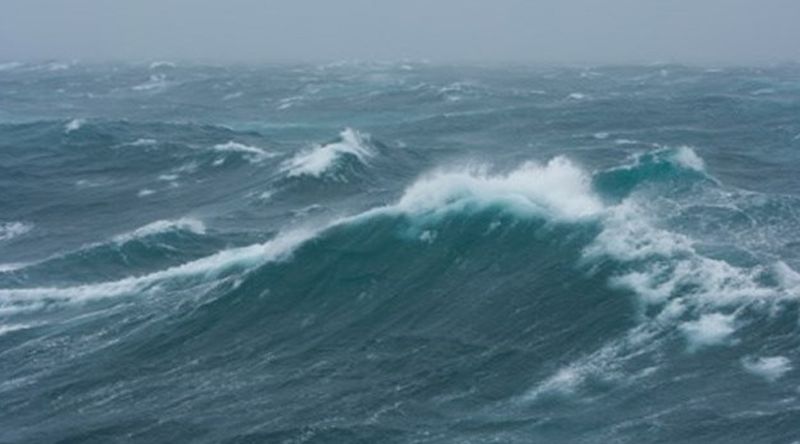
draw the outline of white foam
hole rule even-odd
[[[582,93],[576,92],[575,92],[568,95],[568,98],[574,100],[584,100],[586,97],[586,95]]]
[[[5,264],[0,264],[0,273],[5,273],[15,271],[26,267],[30,264],[26,263],[3,263]]]
[[[128,144],[130,146],[138,147],[145,146],[152,146],[157,144],[157,141],[154,139],[142,138],[140,138],[136,140],[135,141]]]
[[[751,94],[756,96],[763,95],[770,95],[776,93],[775,89],[771,88],[764,88],[753,91]]]
[[[689,305],[699,309],[725,307],[759,300],[778,301],[789,298],[800,297],[800,291],[793,290],[792,269],[777,264],[770,273],[783,277],[783,283],[777,287],[763,285],[761,277],[771,271],[766,267],[760,266],[745,268],[732,265],[724,261],[705,257],[696,251],[693,240],[687,236],[658,227],[658,220],[652,220],[649,213],[658,216],[659,212],[652,202],[640,199],[635,194],[616,205],[607,208],[603,216],[602,232],[583,250],[584,261],[595,262],[607,258],[630,265],[630,269],[612,278],[610,283],[613,287],[631,290],[648,303],[661,303],[682,293]],[[701,172],[704,167],[702,159],[690,148],[683,147],[676,150],[661,149],[654,154],[662,159]],[[631,168],[642,161],[639,155],[633,165],[619,168]]]
[[[585,379],[585,373],[584,369],[575,365],[569,365],[559,369],[555,374],[541,383],[537,388],[527,395],[527,398],[532,399],[537,397],[542,394],[552,393],[567,394],[572,394]]]
[[[146,291],[155,284],[166,285],[174,279],[195,276],[213,276],[237,266],[250,267],[286,257],[299,245],[329,227],[381,214],[394,214],[398,212],[424,213],[455,199],[474,199],[487,204],[509,202],[526,210],[547,211],[554,217],[576,218],[592,215],[602,206],[590,192],[588,176],[564,158],[557,158],[544,165],[530,163],[506,175],[491,176],[480,174],[452,173],[429,177],[412,185],[397,204],[368,211],[354,217],[340,219],[316,231],[300,230],[283,234],[266,243],[222,251],[211,256],[144,276],[124,278],[118,281],[62,288],[0,289],[0,302],[11,304],[24,301],[61,300],[83,300]],[[200,233],[205,229],[201,222],[187,218],[174,221],[158,221],[114,238],[115,242],[124,242],[128,240],[176,229],[184,229]],[[343,133],[343,140],[353,144],[355,133]],[[435,236],[431,233],[420,240],[433,241]],[[432,197],[428,190],[439,190]]]
[[[0,336],[11,332],[28,329],[37,325],[35,324],[9,324],[7,325],[0,325]]]
[[[621,261],[631,261],[649,258],[656,256],[670,256],[691,251],[692,243],[688,237],[667,231],[654,228],[641,207],[631,200],[626,200],[616,206],[609,208],[605,215],[603,230],[584,251],[584,257],[608,256]]]
[[[225,95],[222,100],[225,101],[231,100],[242,97],[244,92],[238,91],[237,92],[231,93]]]
[[[419,239],[421,241],[430,244],[432,244],[435,240],[437,236],[437,232],[432,230],[425,230],[420,234]]]
[[[742,360],[742,365],[747,371],[768,381],[773,382],[780,378],[786,373],[794,369],[789,359],[783,356],[773,356],[771,357],[747,357]]]
[[[304,96],[294,96],[281,99],[277,108],[279,110],[284,110],[292,107],[296,104],[304,100]]]
[[[247,160],[251,162],[259,162],[265,159],[276,156],[275,154],[258,147],[243,144],[232,141],[226,142],[228,143],[214,145],[213,150],[220,152],[225,152],[240,153],[244,154]]]
[[[69,69],[73,65],[66,63],[56,62],[52,62],[44,66],[49,71],[60,71]]]
[[[481,168],[450,172],[436,172],[417,181],[407,189],[394,208],[407,213],[436,216],[452,210],[458,211],[471,206],[483,208],[493,205],[503,205],[508,209],[525,213],[543,214],[558,219],[576,220],[597,215],[603,208],[602,204],[592,191],[589,176],[564,157],[556,157],[544,165],[533,162],[527,162],[517,169],[505,174],[489,175]]]
[[[592,263],[607,258],[630,265],[631,269],[610,279],[611,287],[627,289],[637,294],[647,303],[661,303],[680,294],[687,298],[687,302],[696,307],[726,307],[759,300],[776,301],[800,297],[800,287],[794,287],[791,269],[777,264],[770,269],[762,266],[747,268],[738,267],[721,260],[705,257],[697,252],[692,240],[687,236],[656,227],[654,221],[649,220],[644,210],[647,206],[630,197],[618,205],[607,208],[603,216],[603,229],[583,252],[583,260]],[[761,284],[761,277],[770,271],[783,281],[775,288]]]
[[[635,362],[637,358],[652,352],[655,348],[657,343],[655,339],[660,331],[658,323],[651,325],[642,325],[635,327],[622,337],[611,341],[592,353],[578,358],[560,367],[549,377],[540,382],[524,394],[519,400],[525,402],[535,401],[542,396],[568,396],[575,395],[582,385],[589,379],[593,379],[605,382],[614,382],[627,383],[650,374],[657,369],[653,367],[643,368],[637,363],[633,374],[626,374],[624,370],[629,362]]]
[[[64,132],[68,134],[81,128],[85,122],[85,120],[83,119],[73,119],[65,125],[64,130]]]
[[[175,68],[176,64],[172,62],[168,61],[155,61],[150,64],[149,69],[153,70],[161,68]]]
[[[599,140],[603,140],[607,139],[610,135],[610,133],[606,132],[596,132],[598,133],[594,133],[593,136],[594,138]]]
[[[94,179],[96,180],[86,179],[81,179],[75,182],[75,186],[78,188],[90,188],[105,187],[110,185],[115,182],[111,179],[105,178]]]
[[[772,265],[772,270],[779,282],[780,287],[789,294],[793,295],[796,297],[800,298],[800,274],[784,262],[782,261],[778,261]]]
[[[705,165],[703,159],[691,148],[687,146],[680,146],[674,152],[673,158],[679,165],[693,170],[701,172],[705,171]]]
[[[137,194],[138,197],[144,197],[149,196],[155,194],[155,192],[154,190],[145,188],[146,189],[141,189]]]
[[[147,91],[160,90],[166,88],[168,85],[165,74],[155,74],[150,76],[149,80],[146,82],[132,87],[133,90],[138,91]]]
[[[206,228],[202,221],[191,218],[183,218],[175,220],[161,220],[153,222],[130,232],[118,235],[112,238],[113,242],[120,244],[142,238],[174,231],[186,231],[197,234],[205,234]]]
[[[13,289],[0,289],[0,305],[12,305],[24,303],[39,303],[43,301],[58,301],[79,302],[94,299],[112,297],[128,294],[145,292],[153,288],[162,288],[176,279],[196,277],[212,278],[226,271],[239,267],[250,268],[270,262],[284,260],[301,244],[313,237],[314,232],[303,230],[296,230],[279,235],[266,243],[225,250],[204,258],[147,275],[126,278],[116,281],[70,287],[64,287]]]
[[[8,222],[0,223],[0,241],[6,241],[23,235],[29,232],[33,229],[33,224],[15,221],[13,222]]]
[[[367,143],[364,136],[350,128],[346,128],[340,135],[339,141],[323,145],[317,145],[308,150],[302,151],[283,164],[283,169],[289,177],[308,176],[319,177],[331,170],[343,155],[354,155],[360,162],[365,163],[369,157],[374,155]]]
[[[703,315],[697,320],[683,323],[680,328],[689,342],[689,346],[692,351],[702,347],[724,344],[728,341],[730,337],[735,331],[735,316],[718,313],[709,313]]]

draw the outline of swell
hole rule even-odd
[[[281,233],[267,243],[219,251],[219,253],[152,273],[99,284],[87,284],[71,288],[5,289],[0,294],[7,304],[29,299],[81,299],[127,294],[155,285],[173,285],[172,278],[202,279],[232,269],[252,269],[292,255],[290,262],[304,268],[316,260],[315,254],[306,254],[306,244],[330,244],[333,251],[348,252],[372,241],[393,244],[371,250],[391,257],[362,258],[362,266],[374,262],[389,271],[413,275],[403,264],[413,262],[410,256],[397,261],[390,256],[409,248],[420,256],[421,269],[430,269],[468,259],[487,269],[529,273],[536,278],[544,274],[536,267],[528,271],[526,261],[498,268],[492,256],[509,248],[505,243],[490,247],[509,226],[519,239],[514,243],[523,245],[522,236],[529,235],[534,242],[545,236],[554,236],[554,242],[575,242],[568,251],[533,245],[526,248],[540,252],[539,260],[560,260],[566,256],[573,269],[561,278],[578,281],[600,277],[609,290],[634,292],[643,312],[654,318],[669,311],[678,323],[691,322],[716,309],[726,310],[755,301],[780,301],[797,297],[796,273],[782,261],[738,267],[722,259],[705,256],[690,236],[661,226],[647,214],[646,200],[631,191],[642,185],[652,186],[664,177],[713,184],[703,172],[701,160],[688,147],[673,151],[663,150],[635,159],[630,165],[589,175],[563,157],[544,164],[530,163],[508,173],[492,175],[482,171],[442,171],[425,176],[410,186],[396,203],[298,232]],[[486,242],[479,250],[454,257],[445,254],[478,241]],[[622,183],[621,187],[603,192],[604,185]],[[314,284],[327,291],[343,285]],[[328,265],[335,268],[345,257],[338,257]],[[109,253],[102,249],[89,252],[102,257]],[[544,233],[554,229],[558,235]],[[414,247],[401,247],[400,242]],[[528,226],[527,232],[518,226]]]
[[[23,288],[33,282],[38,285],[63,286],[97,283],[109,280],[122,279],[132,274],[145,274],[211,255],[228,245],[242,242],[241,236],[207,232],[205,225],[197,219],[182,218],[175,220],[160,220],[126,233],[119,234],[106,241],[85,245],[76,250],[58,254],[35,262],[16,264],[0,271],[0,286],[7,288]]]
[[[181,395],[188,390],[224,418],[225,431],[214,436],[230,439],[245,429],[257,437],[260,429],[247,415],[255,406],[271,418],[269,430],[284,430],[287,437],[299,437],[295,421],[307,411],[332,420],[326,430],[366,425],[379,412],[389,418],[428,418],[432,409],[446,406],[452,416],[442,419],[445,427],[498,427],[500,416],[545,437],[547,424],[564,425],[576,410],[599,415],[588,401],[600,399],[603,405],[643,405],[660,381],[676,381],[671,390],[690,400],[695,381],[674,379],[702,361],[702,371],[725,376],[720,383],[729,387],[736,372],[750,371],[755,379],[781,378],[795,361],[797,299],[800,295],[800,278],[787,263],[759,259],[751,264],[737,264],[703,254],[696,239],[658,213],[687,197],[686,191],[670,192],[674,180],[707,193],[702,199],[730,198],[687,149],[658,151],[632,159],[628,165],[591,174],[563,157],[502,172],[480,169],[434,171],[416,180],[394,203],[297,231],[279,233],[268,242],[230,249],[158,271],[102,283],[70,287],[0,289],[2,306],[69,309],[77,303],[100,310],[100,321],[118,320],[110,337],[100,336],[66,346],[73,358],[62,361],[44,359],[26,371],[46,374],[56,382],[38,392],[37,399],[65,399],[65,407],[90,406],[82,412],[112,422],[120,418],[102,408],[112,386],[118,393],[158,386],[145,398],[130,397],[125,411],[143,411],[156,402],[174,406],[164,412],[164,422],[187,423],[198,405]],[[12,400],[9,418],[24,417],[32,405],[22,401],[27,385],[5,390]],[[790,338],[764,351],[758,345],[769,331],[782,331]],[[22,337],[50,326],[40,325],[8,331],[1,338]],[[67,332],[94,321],[80,316],[62,323]],[[391,435],[410,437],[416,432],[399,422]],[[133,305],[134,311],[115,309],[114,300]],[[67,375],[86,374],[79,385],[71,384]],[[619,399],[618,387],[624,387],[631,397]],[[544,426],[530,416],[548,415]]]

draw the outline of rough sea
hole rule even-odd
[[[800,437],[800,65],[716,68],[669,65],[590,67],[449,66],[420,63],[358,63],[240,66],[7,62],[0,65],[0,443],[798,443]]]

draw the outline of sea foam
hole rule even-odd
[[[450,172],[436,172],[420,179],[408,188],[394,208],[400,211],[412,214],[438,215],[471,207],[484,208],[493,205],[502,205],[513,211],[543,214],[559,219],[576,220],[597,215],[604,207],[592,191],[589,176],[565,157],[557,157],[544,164],[529,161],[517,169],[504,174],[491,175],[481,168]]]
[[[708,313],[693,321],[684,322],[681,326],[681,330],[684,334],[689,342],[690,349],[695,350],[707,346],[724,344],[735,331],[735,316],[718,313]]]
[[[763,378],[769,382],[773,382],[780,378],[785,374],[793,369],[790,360],[783,356],[772,356],[768,357],[747,357],[742,360],[743,367],[749,372],[755,375]]]
[[[340,140],[329,144],[317,145],[308,150],[302,151],[284,163],[283,168],[288,177],[308,176],[319,177],[331,171],[345,154],[353,156],[363,163],[374,154],[367,142],[365,136],[350,127],[340,133]]]
[[[180,279],[194,277],[213,278],[233,268],[241,268],[248,269],[268,262],[286,259],[302,243],[314,236],[315,232],[304,230],[293,230],[279,235],[267,242],[238,248],[227,249],[203,258],[146,275],[130,277],[115,281],[67,287],[0,289],[0,306],[6,306],[30,303],[36,304],[45,301],[81,302],[94,299],[112,297],[139,292],[145,292],[155,285],[160,289],[172,283],[180,285]]]
[[[275,154],[258,147],[247,145],[232,141],[226,142],[228,143],[214,145],[212,149],[215,151],[227,153],[240,153],[250,162],[256,163],[268,158],[275,156]]]
[[[33,228],[32,224],[16,221],[12,222],[0,222],[0,241],[7,241],[30,232]]]
[[[112,238],[114,243],[121,244],[134,240],[156,235],[174,231],[184,231],[199,234],[205,234],[206,228],[202,221],[190,218],[183,218],[175,220],[162,220],[156,221],[136,229],[130,232],[118,235]]]
[[[68,134],[69,133],[79,130],[83,125],[86,121],[83,119],[73,119],[66,124],[64,128],[64,132]]]

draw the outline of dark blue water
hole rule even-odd
[[[417,443],[799,442],[800,424],[800,66],[712,69],[667,65],[587,68],[457,67],[416,64],[356,64],[272,66],[95,65],[56,63],[0,65],[0,442]]]

